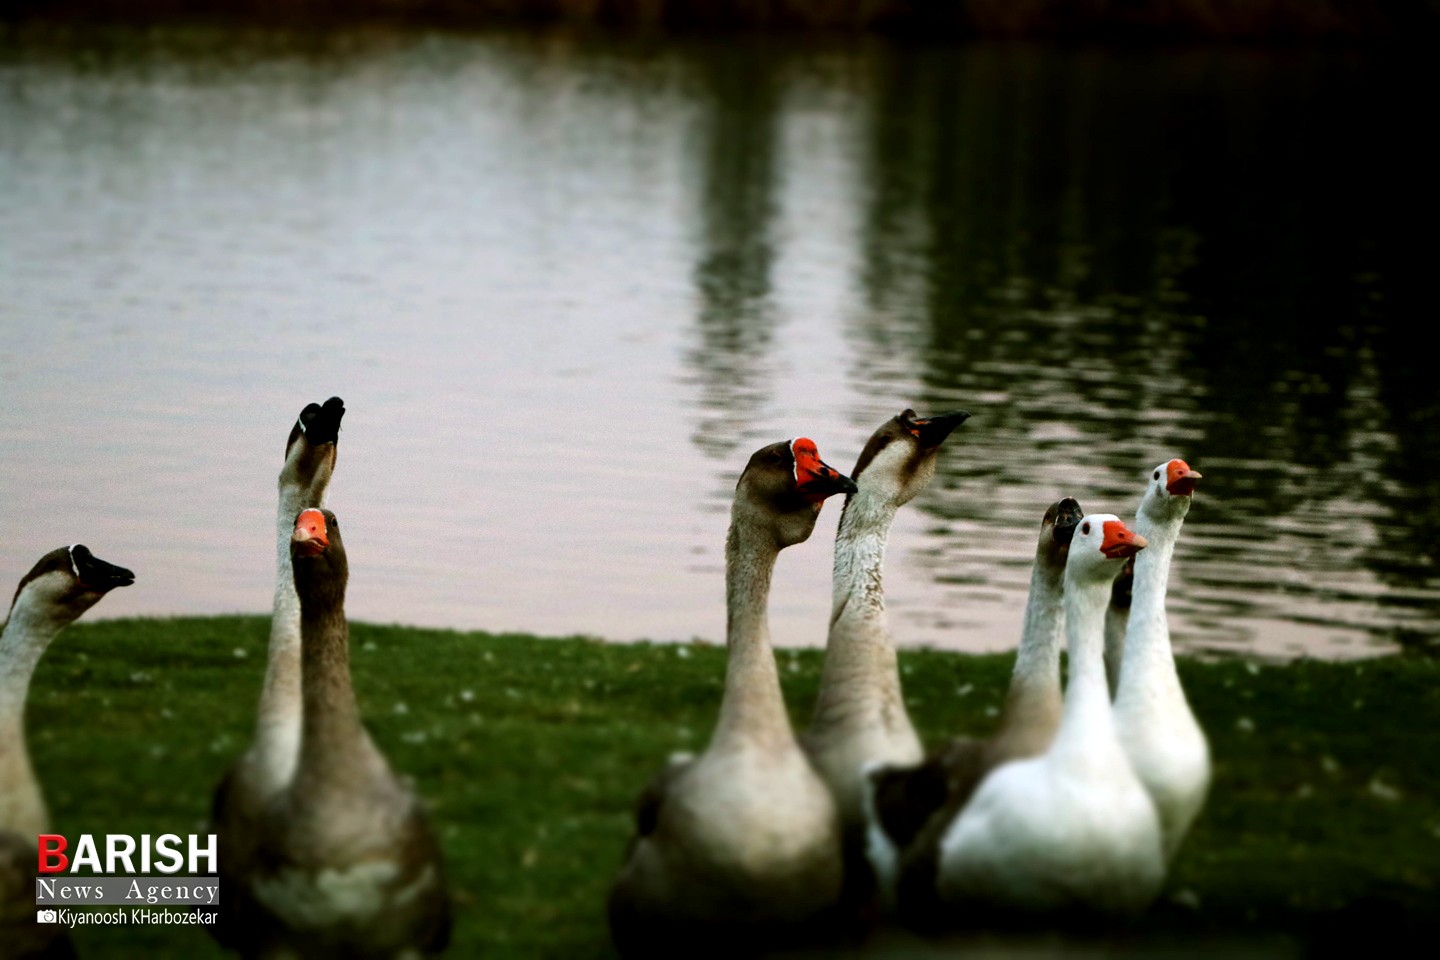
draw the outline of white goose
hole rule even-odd
[[[62,926],[38,926],[34,919],[36,836],[50,829],[47,809],[26,748],[24,714],[31,679],[38,663],[54,638],[113,589],[135,582],[132,572],[98,559],[82,544],[47,552],[20,581],[0,636],[0,956],[65,956],[70,944]]]
[[[626,957],[750,954],[805,937],[828,920],[839,899],[842,871],[839,821],[832,796],[795,741],[784,703],[768,631],[767,614],[771,575],[780,550],[809,538],[825,497],[854,490],[854,484],[821,461],[813,442],[803,438],[756,451],[737,483],[726,548],[728,666],[719,717],[708,748],[698,757],[675,757],[640,797],[636,812],[636,830],[609,898],[610,927],[617,946]]]
[[[865,821],[863,799],[866,766],[877,764],[901,765],[919,763],[924,752],[904,705],[895,649],[886,622],[882,575],[888,534],[897,511],[926,488],[934,476],[939,445],[971,415],[961,410],[921,420],[908,408],[876,430],[862,450],[851,477],[858,489],[847,498],[837,532],[834,559],[832,613],[819,691],[810,727],[802,739],[807,753],[835,795],[847,836],[847,863],[852,876],[863,864]],[[859,897],[868,885],[860,880]]]
[[[1134,915],[1150,903],[1161,887],[1165,874],[1158,819],[1151,801],[1132,771],[1115,732],[1103,663],[1103,622],[1111,585],[1124,561],[1146,545],[1113,514],[1084,517],[1073,537],[1065,570],[1064,599],[1069,655],[1069,678],[1060,726],[1052,746],[1042,755],[1001,766],[985,779],[942,840],[937,885],[939,899],[952,906],[975,908],[987,923],[1012,914],[1062,919],[1073,913],[1091,917]]]
[[[291,542],[295,518],[303,509],[322,506],[337,460],[338,433],[345,410],[342,399],[333,396],[322,405],[311,402],[301,411],[289,433],[279,476],[276,527],[276,574],[268,655],[253,741],[217,786],[212,801],[210,832],[216,833],[221,882],[236,882],[252,869],[258,819],[266,804],[290,783],[297,763],[302,721],[300,605],[294,582],[291,555]],[[217,922],[208,929],[223,944],[234,949],[244,949],[254,925],[238,912],[245,902],[234,897],[222,899]]]
[[[1173,857],[1203,805],[1211,778],[1208,742],[1188,704],[1176,670],[1165,607],[1169,571],[1174,550],[1200,474],[1182,460],[1173,459],[1154,468],[1137,514],[1136,528],[1152,545],[1136,559],[1132,602],[1114,705],[1118,734],[1136,774],[1149,792],[1160,816],[1167,860]]]

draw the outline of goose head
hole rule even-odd
[[[813,440],[802,437],[769,445],[754,452],[737,483],[734,511],[736,519],[742,519],[770,531],[779,547],[787,547],[804,541],[811,535],[825,498],[838,493],[853,493],[856,489],[854,482],[822,461]]]
[[[1118,576],[1127,561],[1148,545],[1146,539],[1134,531],[1113,514],[1095,514],[1083,517],[1073,534],[1066,566],[1066,575],[1073,580],[1108,585]]]
[[[327,598],[342,598],[348,578],[348,563],[337,519],[332,511],[308,507],[297,515],[291,539],[291,554],[296,588],[303,601],[306,597]]]
[[[280,485],[298,484],[316,493],[310,502],[318,502],[318,492],[324,490],[333,472],[336,460],[340,422],[345,412],[343,401],[338,397],[332,397],[323,404],[310,403],[300,412],[287,440],[284,465],[279,478]]]
[[[1184,517],[1188,511],[1197,482],[1203,477],[1183,460],[1177,458],[1158,465],[1152,470],[1140,507],[1140,512],[1151,521],[1161,522]]]
[[[952,431],[971,416],[967,411],[957,411],[920,419],[913,409],[907,408],[875,431],[863,449],[851,475],[858,487],[898,506],[905,504],[925,489],[933,477],[939,448]]]
[[[1063,574],[1075,530],[1084,516],[1082,508],[1074,498],[1066,497],[1048,507],[1043,518],[1037,548],[1037,559],[1047,570],[1056,575]]]
[[[10,607],[11,613],[23,603],[59,629],[67,626],[92,607],[112,589],[133,584],[135,577],[131,571],[99,559],[82,543],[58,548],[44,555],[20,581]]]

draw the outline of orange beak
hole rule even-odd
[[[1203,477],[1199,472],[1191,469],[1185,461],[1178,459],[1173,459],[1167,465],[1167,491],[1173,496],[1192,496],[1197,481]]]
[[[306,556],[315,556],[324,552],[328,547],[327,527],[324,514],[319,509],[309,508],[301,512],[297,518],[292,536],[292,543],[300,545],[299,554]]]
[[[1113,559],[1121,559],[1133,557],[1142,549],[1148,546],[1148,542],[1141,536],[1128,528],[1121,520],[1105,521],[1101,552],[1107,557]]]

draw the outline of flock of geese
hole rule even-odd
[[[1152,901],[1209,788],[1209,747],[1180,687],[1168,635],[1165,600],[1171,557],[1200,475],[1175,458],[1149,474],[1133,528],[1112,514],[1087,514],[1068,496],[1048,508],[1041,523],[1022,634],[998,731],[988,739],[960,737],[927,755],[907,714],[895,652],[886,624],[882,580],[885,545],[896,512],[931,483],[940,446],[970,415],[962,411],[923,419],[907,409],[874,432],[848,478],[824,462],[810,439],[774,443],[754,453],[738,480],[726,544],[727,672],[715,731],[702,754],[673,756],[638,798],[635,828],[607,903],[612,936],[623,956],[742,955],[853,944],[885,916],[922,931],[1011,924],[1084,925],[1137,915]],[[253,740],[215,790],[208,831],[217,835],[222,902],[210,933],[244,957],[393,957],[435,955],[447,947],[452,918],[442,853],[422,802],[367,735],[351,682],[344,602],[348,570],[338,519],[322,506],[335,467],[343,402],[306,405],[289,433],[278,483],[276,582],[268,657]],[[133,583],[134,575],[75,544],[47,553],[19,582],[0,639],[0,956],[73,956],[64,927],[33,923],[36,836],[50,831],[48,813],[26,749],[23,716],[30,679],[50,641],[112,589]],[[780,550],[809,539],[826,498],[846,494],[834,555],[834,602],[818,698],[809,731],[798,737],[789,721],[766,623],[771,576]],[[1062,687],[1061,650],[1068,650],[1068,680]]]
[[[1210,780],[1209,749],[1178,681],[1164,603],[1171,559],[1200,474],[1177,458],[1149,473],[1133,528],[1113,514],[1086,514],[1072,497],[1049,506],[1041,521],[1022,633],[998,731],[990,738],[960,737],[927,756],[906,711],[896,653],[885,620],[882,571],[888,533],[898,509],[921,493],[933,478],[940,446],[970,415],[958,412],[923,419],[907,408],[872,434],[848,479],[823,463],[808,438],[771,445],[754,454],[737,484],[726,548],[728,664],[718,721],[703,753],[674,755],[639,797],[631,843],[608,902],[614,941],[625,957],[692,955],[732,956],[852,944],[887,915],[922,933],[970,929],[1092,928],[1139,915],[1159,894],[1169,865],[1203,804]],[[766,625],[767,592],[779,550],[808,539],[826,497],[846,494],[834,551],[833,606],[818,696],[809,730],[797,737],[785,707]],[[1067,650],[1068,680],[1062,685],[1061,650]]]

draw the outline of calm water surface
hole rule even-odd
[[[872,429],[904,406],[975,414],[942,452],[936,483],[898,517],[885,586],[900,642],[996,651],[1017,638],[1036,526],[1046,504],[1069,493],[1091,511],[1131,514],[1152,465],[1182,455],[1205,474],[1171,579],[1172,633],[1186,649],[1355,657],[1433,641],[1440,632],[1440,453],[1432,439],[1440,389],[1390,313],[1401,253],[1389,226],[1413,186],[1392,163],[1399,68],[1351,54],[832,45],[580,42],[553,36],[185,29],[80,31],[9,27],[0,45],[0,571],[13,582],[47,548],[78,540],[140,576],[96,611],[107,616],[268,610],[272,578],[274,479],[290,424],[303,403],[338,393],[349,406],[330,503],[346,524],[352,617],[430,625],[656,639],[723,638],[723,539],[735,474],[757,446],[809,434],[832,464],[848,469]],[[771,614],[778,643],[824,642],[835,503],[810,541],[781,557]]]

